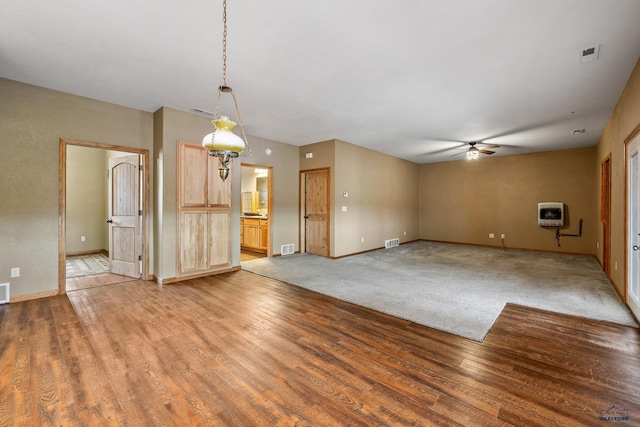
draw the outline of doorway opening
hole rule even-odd
[[[148,150],[92,142],[60,139],[59,168],[59,200],[58,293],[140,279],[149,280],[148,266],[149,256],[147,223],[149,194]],[[131,268],[123,271],[122,264],[124,258],[128,258]],[[122,184],[129,181],[135,183],[135,191]],[[122,218],[134,223],[131,229],[126,228]],[[114,213],[121,215],[126,214],[129,218],[121,216],[113,217]],[[111,273],[112,265],[118,267]],[[126,163],[116,159],[128,159]]]
[[[252,164],[241,164],[241,209],[240,230],[241,262],[259,258],[272,257],[272,202],[273,196],[272,167]]]

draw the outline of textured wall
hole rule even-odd
[[[400,238],[400,242],[416,240],[418,236],[418,203],[419,165],[339,140],[332,140],[300,147],[300,170],[306,170],[324,167],[331,167],[331,256],[339,257],[383,247],[386,239]],[[305,155],[309,151],[315,156],[308,160]],[[343,206],[347,206],[347,212],[341,210]],[[344,192],[348,192],[348,198],[343,196]]]
[[[626,253],[625,242],[626,225],[625,218],[626,206],[625,183],[625,143],[628,139],[640,125],[640,61],[638,61],[599,142],[597,156],[599,165],[607,156],[611,155],[612,180],[611,203],[612,216],[611,221],[611,269],[610,276],[620,295],[624,294]],[[602,252],[601,249],[598,253],[598,257],[602,263]],[[600,237],[602,232],[601,226],[597,232]],[[615,268],[617,262],[618,269]]]
[[[501,246],[500,234],[506,234],[505,243],[506,247],[588,254],[595,254],[598,220],[596,191],[598,179],[596,171],[596,148],[589,148],[511,156],[487,157],[474,161],[466,160],[422,165],[420,183],[420,238],[430,240],[497,246]],[[563,237],[559,248],[555,236],[555,230],[537,226],[537,203],[549,201],[564,202],[566,211],[567,221],[561,233],[574,234],[578,233],[579,219],[583,219],[583,237]],[[489,233],[494,233],[495,239],[489,239]]]
[[[67,149],[66,234],[66,253],[71,254],[103,250],[108,250],[108,228],[105,221],[108,215],[107,210],[107,151],[102,149],[69,145]],[[81,242],[81,236],[85,236],[86,240]]]
[[[115,105],[4,79],[0,79],[0,202],[0,283],[11,282],[11,298],[23,295],[55,292],[58,287],[58,226],[59,138],[66,138],[147,149],[152,149],[152,114]],[[21,267],[21,278],[10,278],[11,267]]]

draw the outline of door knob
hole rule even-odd
[[[640,248],[638,245],[633,245],[633,249],[634,251],[638,251]]]
[[[109,219],[105,221],[108,223],[113,223],[113,220],[111,219]]]

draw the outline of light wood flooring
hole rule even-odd
[[[121,275],[110,273],[103,273],[99,274],[79,277],[67,278],[65,282],[65,288],[67,292],[72,291],[114,284],[132,281],[137,279]]]
[[[265,253],[256,252],[243,249],[241,251],[240,260],[243,261],[247,261],[255,259],[267,257]]]
[[[347,303],[241,270],[159,287],[153,282],[136,281],[75,291],[61,296],[0,306],[0,425],[57,426],[202,426],[396,426],[400,425],[491,426],[640,426],[640,333],[638,329],[508,304],[482,344]],[[629,417],[623,422],[604,422],[602,416]]]

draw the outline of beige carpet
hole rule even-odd
[[[313,255],[299,254],[241,262],[243,269],[318,292],[323,294],[475,340],[482,341],[507,302],[573,315],[637,326],[627,307],[623,304],[594,257],[501,249],[420,241],[395,247],[334,260]]]
[[[80,277],[106,273],[110,272],[110,265],[109,258],[103,254],[93,254],[89,255],[66,257],[66,278]]]

